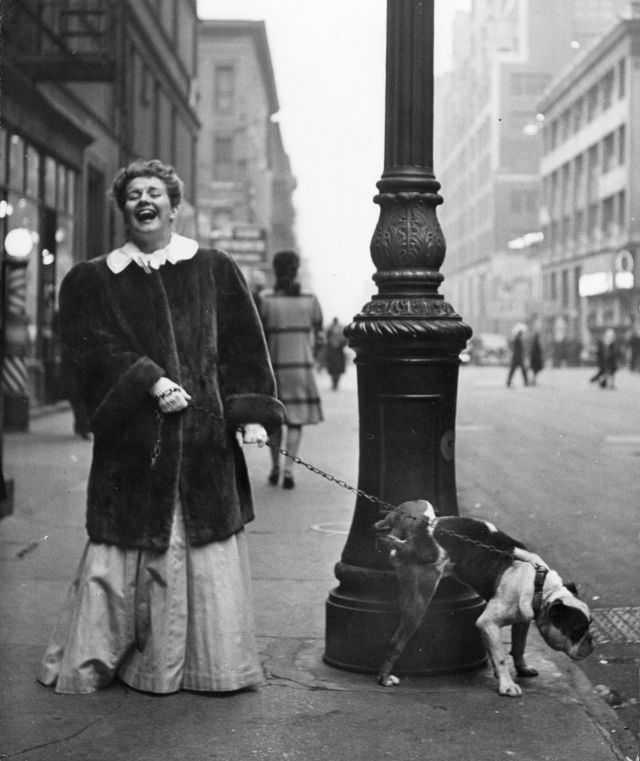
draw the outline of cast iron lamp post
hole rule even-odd
[[[471,330],[437,290],[443,279],[439,271],[445,257],[445,241],[436,216],[436,206],[442,202],[433,171],[433,74],[434,0],[387,0],[387,29],[385,165],[374,201],[380,205],[380,216],[371,243],[371,256],[377,271],[373,277],[379,291],[344,331],[357,356],[360,435],[359,489],[392,504],[418,498],[429,499],[441,515],[457,515],[454,452],[455,413],[460,352],[471,335]],[[385,554],[377,552],[372,524],[380,517],[380,507],[358,495],[349,536],[335,572],[340,585],[330,592],[326,608],[325,662],[341,668],[368,672],[377,670],[398,620],[397,585]],[[454,582],[442,584],[421,627],[398,662],[398,672],[428,674],[470,669],[485,663],[484,649],[474,624],[485,603],[467,588]]]

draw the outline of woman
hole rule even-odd
[[[325,351],[326,367],[332,382],[332,390],[337,390],[341,376],[345,371],[346,365],[345,352],[346,340],[343,327],[335,317],[326,332]]]
[[[235,263],[223,252],[199,249],[196,242],[172,232],[183,186],[173,168],[154,160],[135,162],[117,173],[112,194],[123,215],[129,241],[106,256],[77,264],[63,281],[60,294],[60,333],[76,365],[95,440],[87,496],[88,541],[64,608],[49,640],[38,679],[62,693],[87,693],[109,684],[116,676],[135,689],[164,694],[179,690],[230,691],[256,685],[262,678],[253,630],[246,539],[243,526],[254,517],[247,471],[236,434],[242,427],[245,442],[265,444],[268,429],[280,426],[284,411],[274,395],[274,381],[261,326],[251,295]]]
[[[302,434],[302,426],[323,421],[322,410],[314,373],[314,347],[321,340],[323,321],[321,307],[315,295],[301,292],[297,277],[300,259],[295,252],[281,251],[274,256],[273,263],[275,278],[274,290],[261,293],[260,309],[276,378],[279,398],[285,406],[286,448],[290,455],[297,456]],[[282,429],[271,435],[272,470],[269,476],[269,483],[277,486],[280,476],[280,453],[282,434]],[[284,489],[293,489],[295,485],[293,474],[293,460],[289,459],[284,470],[282,485]]]
[[[529,351],[529,365],[532,375],[531,384],[536,386],[537,376],[544,366],[543,352],[539,334],[536,330],[531,339]]]

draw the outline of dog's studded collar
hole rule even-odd
[[[535,564],[535,569],[534,592],[532,602],[533,611],[534,615],[534,619],[538,617],[541,608],[543,597],[543,589],[546,577],[549,569],[543,565]]]

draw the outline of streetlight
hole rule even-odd
[[[371,257],[378,271],[373,275],[379,291],[344,331],[357,356],[360,435],[359,489],[394,505],[415,498],[429,499],[442,515],[457,515],[454,454],[455,411],[460,353],[472,331],[437,291],[444,277],[438,272],[445,255],[445,241],[434,211],[442,201],[433,172],[433,80],[434,0],[387,0],[387,29],[385,166],[374,201],[380,205],[380,216],[371,243]],[[380,517],[379,509],[361,494],[357,499],[349,536],[335,571],[339,585],[329,593],[326,608],[325,662],[337,667],[364,672],[377,672],[398,619],[398,589],[386,555],[376,551],[373,523]],[[474,624],[485,603],[464,586],[451,582],[441,586],[420,629],[398,661],[398,671],[419,674],[433,674],[474,668],[485,663],[485,651]]]

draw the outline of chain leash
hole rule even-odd
[[[267,446],[302,467],[336,485],[388,511],[395,510],[398,506],[393,504],[352,485],[317,466],[310,463],[267,440]],[[439,531],[456,539],[484,550],[513,559],[513,553],[505,551],[467,536],[461,535],[440,525]],[[156,416],[158,423],[156,440],[151,453],[151,467],[153,468],[157,462],[162,450],[162,428],[164,417],[160,410],[156,408]],[[188,409],[206,413],[218,419],[222,419],[222,415],[213,412],[209,409],[196,404],[190,404]],[[417,517],[405,513],[406,518],[416,521],[424,521],[428,526],[432,526],[432,520],[426,516]]]
[[[397,509],[398,506],[381,499],[362,490],[310,463],[284,449],[271,444],[267,441],[268,446],[297,464],[335,484],[389,511]],[[439,525],[438,530],[442,533],[463,542],[505,557],[513,560],[512,552],[505,551],[472,538],[458,533]],[[404,513],[405,517],[416,522],[424,521],[429,528],[434,521],[427,516],[415,516]]]

